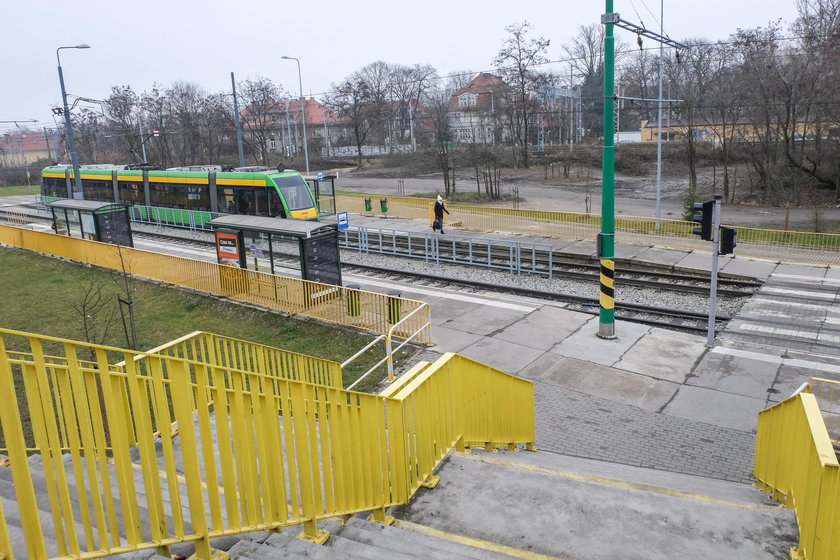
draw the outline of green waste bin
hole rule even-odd
[[[385,198],[381,198],[380,200],[380,204],[381,210],[383,213],[387,213],[388,209],[387,203],[387,199]]]
[[[395,324],[400,321],[401,309],[401,292],[397,291],[388,291],[387,294],[388,298],[387,302],[388,310],[388,320],[390,324]]]
[[[356,316],[360,315],[360,295],[361,285],[352,284],[347,286],[347,313],[351,316]]]
[[[364,201],[365,207],[365,211],[369,211],[368,212],[372,211],[372,205],[371,198],[369,197],[365,197]]]

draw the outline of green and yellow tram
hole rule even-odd
[[[80,171],[85,200],[113,202],[133,206],[185,210],[202,214],[216,213],[239,214],[307,220],[319,220],[319,215],[315,198],[305,178],[297,171],[286,169],[281,165],[274,169],[241,168],[235,171],[207,170],[133,170],[103,165],[99,166],[83,166]],[[41,193],[45,202],[73,197],[74,174],[71,167],[57,166],[45,168],[42,172]]]

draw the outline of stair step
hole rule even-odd
[[[393,526],[388,526],[359,517],[351,517],[347,523],[347,527],[369,532],[374,535],[378,542],[382,542],[386,539],[400,543],[402,547],[423,551],[423,557],[429,559],[442,559],[457,558],[481,560],[508,560],[512,557],[501,553],[490,551],[432,536],[424,535],[408,530]]]

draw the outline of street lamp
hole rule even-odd
[[[301,105],[301,117],[303,124],[303,142],[305,158],[306,171],[307,175],[310,172],[308,155],[307,138],[305,118],[305,106],[306,102],[303,96],[300,62],[298,58],[286,56],[281,56],[281,59],[294,60],[297,62],[299,77],[299,81]]]
[[[73,198],[83,200],[84,195],[79,167],[77,150],[75,142],[65,88],[59,53],[60,49],[87,49],[92,47],[86,44],[81,44],[73,46],[64,46],[56,49],[56,55],[58,63],[58,72],[61,89],[67,141],[69,145],[70,156],[74,174],[74,179]]]

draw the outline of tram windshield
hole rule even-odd
[[[278,187],[285,201],[289,211],[299,210],[313,207],[313,202],[306,182],[300,175],[296,175],[273,177],[274,181]]]

